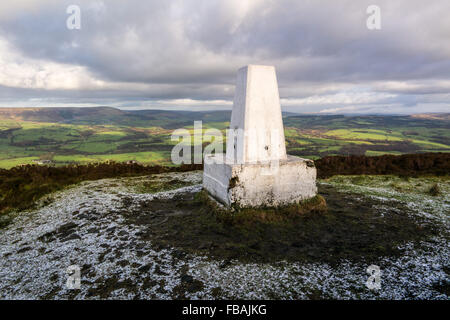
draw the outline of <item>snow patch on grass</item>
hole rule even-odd
[[[193,184],[179,189],[148,194],[136,193],[132,184],[155,180],[155,176],[147,177],[112,179],[84,182],[54,194],[52,203],[37,209],[21,213],[10,225],[0,231],[0,299],[134,299],[171,299],[176,297],[175,289],[183,283],[182,276],[187,274],[204,284],[199,290],[186,291],[185,297],[191,299],[237,298],[246,299],[448,299],[447,293],[438,288],[449,288],[448,264],[450,253],[447,235],[442,235],[423,243],[420,250],[410,244],[405,245],[405,254],[399,258],[382,258],[378,264],[381,269],[381,290],[369,290],[365,284],[369,276],[366,272],[367,264],[344,261],[334,266],[323,263],[290,263],[283,261],[268,264],[242,263],[235,261],[211,261],[208,257],[192,255],[180,256],[176,249],[154,247],[150,241],[142,241],[138,235],[143,227],[124,222],[122,202],[125,197],[139,202],[160,199],[171,199],[180,193],[195,193],[201,190],[201,172],[158,174],[165,181],[176,179]],[[368,178],[356,182],[342,178],[323,182],[333,185],[343,192],[351,192],[360,195],[356,200],[364,201],[364,197],[368,196],[387,201],[402,201],[416,214],[426,216],[448,229],[448,197],[435,197],[417,192],[399,192],[386,185],[382,178]],[[65,283],[67,279],[66,268],[71,265],[79,265],[81,269],[81,290],[67,290]],[[447,186],[443,186],[444,192],[448,192]]]

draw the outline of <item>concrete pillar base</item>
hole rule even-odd
[[[203,187],[216,199],[227,206],[236,205],[239,207],[264,207],[281,206],[299,202],[306,199],[314,197],[317,193],[316,178],[316,169],[312,160],[305,159],[288,155],[286,159],[280,160],[273,162],[264,162],[237,164],[227,162],[225,154],[218,154],[205,156],[205,164],[203,176]]]

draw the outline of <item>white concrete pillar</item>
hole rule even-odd
[[[226,157],[228,161],[241,164],[249,163],[264,162],[272,160],[284,160],[287,158],[283,125],[275,66],[249,65],[238,70],[233,108],[230,126],[230,134],[227,141],[227,148]]]
[[[206,155],[203,176],[203,187],[213,197],[227,206],[234,204],[240,207],[250,207],[279,206],[294,203],[313,197],[317,194],[316,179],[316,169],[312,160],[304,159],[286,154],[285,140],[276,74],[273,66],[250,65],[238,70],[235,95],[230,126],[230,134],[227,140],[227,154]]]

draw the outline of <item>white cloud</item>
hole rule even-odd
[[[338,92],[334,94],[315,95],[300,99],[281,99],[281,103],[286,106],[301,106],[305,105],[312,106],[324,106],[338,104],[367,104],[380,103],[385,101],[396,97],[396,94],[381,93],[371,92],[350,92]]]
[[[336,113],[349,112],[354,111],[359,109],[355,106],[346,106],[348,107],[332,108],[328,109],[324,109],[318,112],[321,113]]]
[[[4,20],[13,19],[18,15],[22,13],[28,13],[26,12],[34,13],[38,12],[43,6],[54,5],[59,1],[57,0],[14,0],[14,2],[8,1],[0,1],[0,19]]]
[[[158,100],[154,102],[161,105],[170,105],[191,106],[206,106],[210,105],[215,106],[220,105],[227,106],[231,106],[232,102],[231,101],[223,100],[204,100],[184,99],[169,99],[165,100]]]
[[[247,63],[276,65],[283,107],[289,111],[330,112],[390,110],[384,106],[412,111],[420,106],[428,111],[442,110],[442,104],[449,103],[450,78],[450,20],[446,18],[450,8],[449,0],[422,1],[418,0],[379,1],[382,17],[382,29],[373,33],[366,28],[366,8],[372,1],[331,0],[311,1],[277,0],[212,0],[208,1],[186,0],[162,1],[118,0],[78,0],[82,15],[82,30],[70,31],[65,27],[66,7],[74,2],[68,0],[18,0],[0,3],[0,102],[9,103],[20,101],[24,104],[39,103],[125,106],[175,108],[229,108],[232,100],[236,70]]]
[[[15,49],[4,39],[0,38],[0,85],[10,87],[32,89],[57,90],[77,90],[88,89],[93,87],[100,87],[104,86],[104,82],[93,77],[86,67],[52,62],[39,59],[35,59],[25,56]]]

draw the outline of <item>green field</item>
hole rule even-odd
[[[127,112],[110,108],[83,108],[91,110],[47,108],[34,112],[29,117],[26,112],[13,110],[8,114],[0,115],[0,168],[9,168],[19,165],[35,163],[39,160],[51,160],[53,165],[64,165],[72,163],[83,163],[103,161],[124,161],[135,160],[142,163],[153,164],[171,164],[170,156],[172,148],[177,142],[171,140],[171,134],[175,129],[185,128],[193,135],[194,121],[203,121],[203,141],[201,135],[190,143],[207,145],[210,141],[206,130],[214,128],[224,133],[229,124],[230,112],[189,112],[151,111]],[[447,114],[439,117],[389,116],[318,116],[285,114],[284,119],[286,143],[289,154],[315,159],[329,155],[364,154],[370,156],[386,154],[395,154],[429,152],[450,152],[450,121]],[[219,143],[226,140],[218,139]]]

